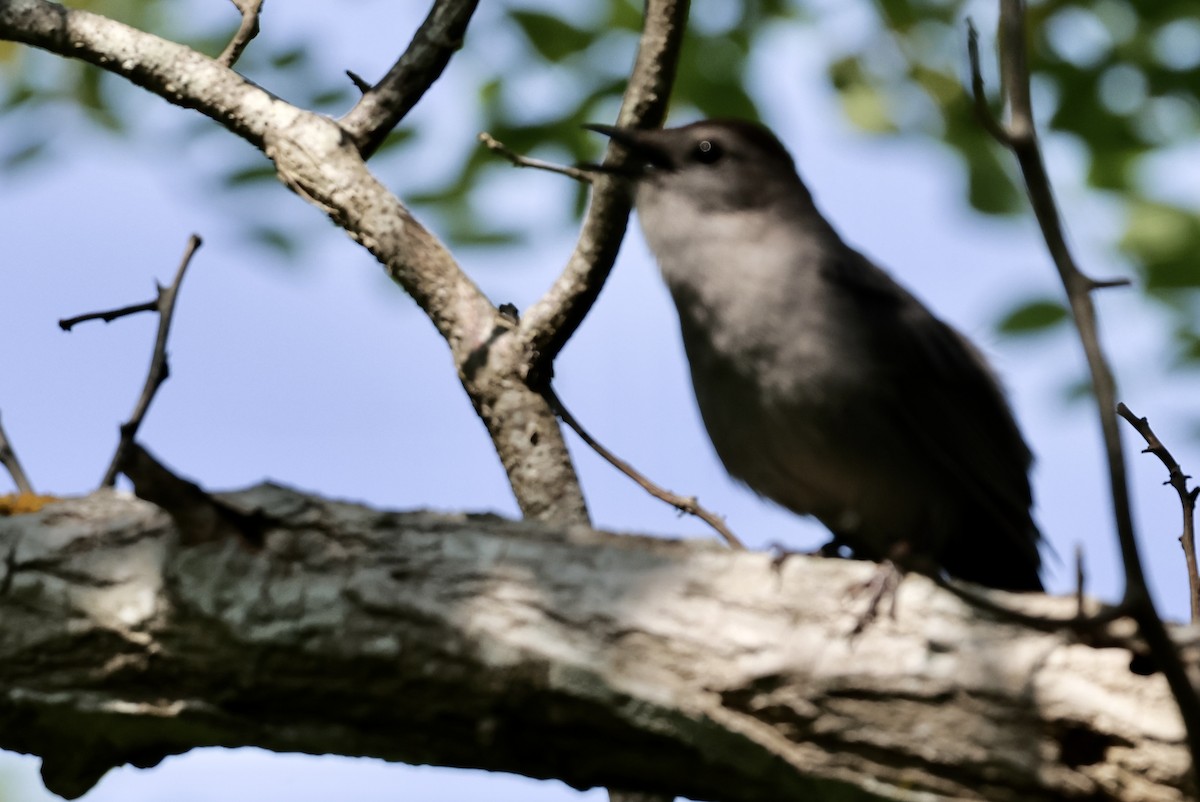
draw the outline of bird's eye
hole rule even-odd
[[[693,157],[698,162],[706,164],[712,164],[719,160],[723,154],[723,150],[715,141],[706,139],[698,142],[694,148]]]

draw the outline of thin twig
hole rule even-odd
[[[19,493],[28,495],[34,493],[33,487],[6,435],[4,429],[0,425],[0,464],[3,464],[11,476]]]
[[[348,69],[344,72],[359,91],[364,94],[371,90],[371,84],[355,72]]]
[[[107,323],[122,317],[142,312],[154,312],[158,310],[157,300],[106,311],[89,313],[70,318],[60,319],[57,323],[63,331],[70,331],[77,324],[92,320],[100,320]]]
[[[745,546],[727,526],[720,517],[700,506],[695,497],[684,497],[667,490],[648,479],[629,464],[615,455],[592,437],[565,407],[560,399],[551,387],[547,385],[543,391],[547,400],[559,418],[599,455],[653,496],[683,512],[698,517],[719,533],[731,548],[744,550]]]
[[[966,21],[968,38],[968,52],[972,78],[972,89],[975,113],[979,121],[993,138],[1002,144],[1009,146],[1008,133],[1004,127],[999,123],[989,105],[984,85],[980,63],[978,44],[978,33],[972,18],[968,17]]]
[[[1084,556],[1084,550],[1081,543],[1076,543],[1075,550],[1076,610],[1076,617],[1083,620],[1085,616],[1085,594],[1086,576]]]
[[[531,377],[550,374],[554,359],[579,326],[598,296],[613,266],[627,225],[631,204],[628,182],[612,176],[597,176],[594,181],[591,200],[574,250],[562,272],[544,295],[524,312],[519,330],[529,362],[528,372]],[[688,18],[689,0],[646,0],[643,29],[636,60],[616,121],[618,126],[642,128],[660,126],[664,120]],[[620,167],[619,146],[610,144],[605,164]]]
[[[1105,444],[1114,517],[1124,566],[1125,588],[1121,605],[1134,618],[1156,664],[1162,669],[1185,723],[1194,772],[1200,757],[1200,698],[1191,684],[1176,647],[1161,618],[1150,595],[1133,526],[1123,450],[1117,423],[1115,383],[1099,338],[1096,313],[1089,293],[1097,284],[1082,273],[1069,250],[1037,137],[1030,95],[1030,76],[1027,61],[1025,7],[1024,0],[1000,0],[1000,55],[1002,80],[1009,120],[998,141],[1010,149],[1018,160],[1035,215],[1068,297],[1074,320],[1087,360]],[[983,85],[977,52],[968,47],[977,110],[987,106],[982,97]]]
[[[1132,286],[1132,281],[1128,278],[1121,277],[1109,279],[1099,279],[1089,278],[1090,289],[1095,290],[1114,288],[1122,288]]]
[[[112,487],[127,452],[133,443],[139,428],[158,389],[169,375],[166,346],[179,289],[185,273],[196,251],[202,243],[201,237],[192,234],[173,281],[167,288],[158,287],[158,297],[155,303],[159,316],[157,335],[149,370],[141,395],[129,420],[120,426],[120,439],[109,466],[101,482],[101,487]]]
[[[515,152],[486,132],[481,132],[477,138],[486,148],[501,156],[514,165],[518,167],[538,169],[564,175],[581,182],[591,184],[593,179],[590,173],[577,167],[561,165],[546,161],[521,155]]]
[[[1188,488],[1189,475],[1185,474],[1178,463],[1152,430],[1146,418],[1137,416],[1122,402],[1117,408],[1118,413],[1146,440],[1148,446],[1142,451],[1157,457],[1167,469],[1169,477],[1165,484],[1169,484],[1176,490],[1180,500],[1183,515],[1182,532],[1179,539],[1185,556],[1190,593],[1192,623],[1200,621],[1200,576],[1195,545],[1195,505],[1200,488]]]
[[[389,133],[406,115],[440,76],[454,53],[461,47],[469,23],[479,0],[435,0],[428,15],[414,35],[405,51],[376,85],[365,90],[358,103],[340,120],[340,124],[357,147],[363,159],[369,158],[383,142]]]
[[[259,33],[259,19],[264,0],[231,0],[242,14],[242,19],[237,32],[217,59],[222,64],[231,68],[248,45]]]

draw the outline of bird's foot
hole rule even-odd
[[[849,559],[850,555],[847,549],[840,541],[835,538],[812,550],[804,550],[792,549],[777,541],[769,543],[767,549],[772,555],[771,567],[778,572],[787,560],[794,556],[811,556],[838,559]]]
[[[849,637],[853,638],[860,634],[876,620],[881,604],[886,600],[888,604],[888,613],[890,618],[895,619],[897,607],[897,591],[904,574],[892,559],[881,562],[876,571],[870,579],[852,588],[851,595],[856,598],[865,593],[869,595],[866,609],[859,615]]]

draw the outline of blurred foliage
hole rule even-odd
[[[1194,0],[1030,0],[1035,103],[1043,135],[1060,137],[1082,152],[1086,184],[1117,204],[1122,219],[1111,245],[1138,273],[1139,285],[1166,309],[1181,363],[1200,364],[1200,338],[1193,297],[1200,281],[1200,217],[1196,209],[1152,184],[1146,166],[1153,156],[1192,143],[1200,123],[1200,4]],[[880,0],[847,4],[836,0],[747,0],[741,3],[696,2],[673,101],[674,116],[759,116],[755,98],[747,86],[748,60],[760,38],[780,23],[818,27],[830,57],[826,72],[850,122],[880,136],[921,136],[942,142],[962,160],[969,204],[987,215],[1026,213],[1024,193],[1011,158],[983,134],[966,91],[965,14],[975,13],[985,34],[994,25],[995,3],[981,0]],[[642,17],[640,0],[598,0],[585,4],[555,4],[545,0],[511,0],[481,6],[460,57],[475,65],[477,124],[514,150],[568,162],[594,159],[601,145],[579,128],[582,122],[612,119],[634,54]],[[30,112],[70,103],[96,126],[123,135],[131,122],[115,88],[117,80],[85,65],[67,64],[47,75],[20,48],[0,42],[0,113],[19,106]],[[264,36],[250,46],[237,69],[286,99],[330,114],[342,113],[354,101],[353,89],[340,72],[316,63],[319,40],[284,42]],[[483,148],[471,147],[446,176],[403,197],[444,222],[441,233],[459,244],[498,244],[517,241],[517,233],[497,227],[475,196],[499,162]],[[180,15],[162,0],[94,0],[74,3],[216,54],[237,25],[232,9],[224,29],[206,32],[172,29]],[[0,139],[0,170],[27,169],[54,154],[45,127],[28,123]],[[1053,331],[1067,319],[1059,302],[1035,297],[1003,313],[998,327],[1012,333]],[[275,182],[269,166],[261,159],[228,165],[224,184],[240,192]],[[282,252],[291,252],[302,233],[271,221],[247,220],[247,236]],[[403,157],[421,137],[401,128],[377,159]],[[995,49],[985,36],[982,50],[989,91],[996,92]],[[583,188],[575,196],[575,210],[583,208]],[[471,62],[471,52],[483,49],[486,55]],[[844,25],[847,15],[860,17],[855,25]]]
[[[1033,334],[1043,332],[1056,327],[1068,318],[1068,311],[1062,302],[1051,299],[1035,299],[1022,302],[1002,318],[997,325],[999,331],[1011,334]]]
[[[1128,2],[1124,0],[1044,0],[1032,3],[1029,11],[1035,108],[1043,136],[1063,135],[1083,150],[1088,185],[1120,201],[1124,214],[1123,231],[1116,231],[1113,244],[1139,274],[1139,286],[1169,309],[1182,361],[1200,365],[1197,329],[1188,298],[1200,285],[1200,218],[1195,207],[1167,199],[1146,177],[1146,156],[1194,143],[1200,118],[1200,4],[1193,2]],[[879,0],[884,26],[844,59],[858,70],[856,80],[879,95],[878,105],[891,111],[885,123],[899,133],[922,133],[942,139],[961,156],[969,176],[969,200],[976,209],[988,213],[1024,212],[1023,191],[1010,160],[980,133],[965,91],[962,22],[965,12],[979,7],[959,0]],[[1003,315],[998,328],[1013,334],[1050,330],[1069,320],[1059,303],[1036,298],[1019,304]],[[909,93],[918,86],[930,103],[913,103]],[[902,55],[899,61],[872,55],[896,50]]]

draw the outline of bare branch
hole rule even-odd
[[[57,322],[61,329],[68,332],[72,330],[74,326],[80,323],[92,320],[99,320],[108,323],[119,318],[143,312],[157,312],[159,307],[157,300],[105,311],[84,314],[70,318],[61,319]]]
[[[1125,589],[1122,605],[1136,621],[1154,659],[1163,672],[1178,703],[1186,725],[1193,768],[1200,759],[1200,698],[1191,684],[1175,647],[1169,638],[1149,592],[1133,526],[1123,450],[1117,423],[1115,383],[1100,341],[1095,310],[1089,292],[1098,284],[1081,272],[1069,250],[1038,141],[1030,96],[1030,79],[1026,51],[1025,0],[1000,0],[1000,48],[1001,70],[1009,122],[999,142],[1011,150],[1020,165],[1031,202],[1049,252],[1059,272],[1087,360],[1105,444],[1114,514],[1125,573]],[[982,80],[974,80],[977,107],[981,104]]]
[[[1076,543],[1074,554],[1075,559],[1076,599],[1076,604],[1077,608],[1076,617],[1082,620],[1085,616],[1085,593],[1086,575],[1084,555],[1084,550],[1081,543]]]
[[[12,478],[17,489],[18,493],[30,495],[34,493],[33,487],[6,435],[4,429],[0,425],[0,464],[4,465]]]
[[[0,3],[0,38],[29,44],[68,58],[83,60],[125,78],[175,104],[200,111],[261,149],[268,132],[295,119],[296,110],[216,61],[188,47],[161,38],[88,11],[65,7],[45,0],[12,0]]]
[[[564,270],[545,294],[523,314],[519,335],[525,340],[531,376],[545,375],[557,354],[573,334],[595,301],[613,265],[627,225],[631,204],[627,187],[618,179],[601,174],[594,180],[591,202],[575,248]],[[620,126],[659,127],[665,117],[689,10],[689,0],[647,0],[642,38],[617,121]],[[614,158],[617,148],[609,145],[609,158]]]
[[[561,165],[521,155],[512,150],[486,132],[481,132],[478,136],[478,141],[491,151],[498,154],[517,167],[538,169],[563,175],[584,183],[592,183],[593,178],[591,173],[576,167]]]
[[[259,19],[264,0],[231,0],[242,14],[242,19],[238,30],[217,60],[225,66],[230,67],[235,63],[253,38],[259,34]]]
[[[459,49],[478,0],[435,0],[427,17],[415,34],[408,47],[384,77],[373,87],[366,91],[361,99],[340,121],[364,159],[368,159],[382,143],[388,134],[416,104],[442,73],[454,52]]]
[[[190,238],[172,283],[166,288],[158,286],[158,296],[154,304],[159,317],[156,339],[148,372],[141,395],[129,420],[120,426],[120,439],[109,466],[101,482],[101,487],[112,487],[127,453],[132,446],[138,430],[159,388],[169,375],[166,347],[179,289],[185,273],[196,251],[203,242],[198,235],[193,234]]]
[[[1137,416],[1122,402],[1116,410],[1147,442],[1147,448],[1143,451],[1157,457],[1167,469],[1169,477],[1166,483],[1175,489],[1179,497],[1183,516],[1180,540],[1185,557],[1190,593],[1192,622],[1200,622],[1200,570],[1198,570],[1195,543],[1195,504],[1200,488],[1189,488],[1188,483],[1190,476],[1184,473],[1181,467],[1153,431],[1146,418]]]
[[[9,0],[0,3],[0,37],[31,44],[67,57],[85,60],[126,78],[179,105],[194,108],[262,150],[275,162],[280,180],[295,193],[324,212],[384,265],[390,277],[407,290],[447,342],[465,387],[488,430],[524,514],[537,519],[587,521],[586,507],[556,418],[540,394],[522,384],[527,351],[489,301],[439,241],[413,217],[407,208],[372,175],[343,129],[329,118],[294,107],[198,52],[91,13],[40,0]]]
[[[1122,288],[1132,286],[1132,282],[1129,278],[1121,277],[1120,278],[1104,279],[1099,279],[1089,278],[1090,289],[1094,290],[1114,288]]]
[[[561,420],[569,427],[590,447],[611,465],[631,479],[651,495],[683,512],[699,518],[715,530],[731,548],[744,550],[745,546],[728,527],[722,518],[703,508],[695,497],[684,497],[667,490],[653,482],[635,469],[628,463],[615,455],[592,437],[566,408],[552,387],[547,386],[545,392],[551,405]]]
[[[1000,124],[989,105],[983,79],[978,46],[978,33],[972,20],[969,16],[966,21],[968,37],[968,52],[972,82],[972,87],[976,117],[994,139],[1002,144],[1009,146],[1007,130]]]
[[[365,93],[371,90],[371,84],[355,72],[347,69],[345,73],[358,90],[362,93]]]

